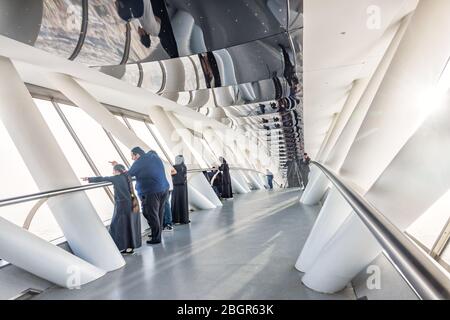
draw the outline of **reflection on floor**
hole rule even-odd
[[[126,257],[127,266],[77,290],[52,288],[39,295],[36,299],[355,299],[353,291],[350,287],[337,294],[327,295],[316,293],[301,284],[301,274],[293,266],[316,217],[318,211],[318,207],[305,207],[298,203],[299,190],[288,189],[277,191],[257,191],[244,195],[236,195],[235,200],[226,200],[223,207],[212,210],[191,213],[191,224],[176,226],[174,232],[164,232],[163,244],[155,246],[144,246],[133,255]]]

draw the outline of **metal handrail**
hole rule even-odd
[[[413,243],[409,238],[357,192],[350,187],[344,182],[334,173],[318,162],[310,162],[320,169],[323,173],[332,183],[348,203],[377,240],[387,254],[388,258],[399,271],[402,276],[419,298],[425,300],[450,299],[450,279],[442,269],[432,261],[430,257]]]
[[[22,203],[31,201],[38,200],[45,198],[51,198],[53,197],[71,193],[84,191],[111,186],[113,184],[110,182],[102,182],[100,183],[92,183],[85,185],[63,188],[46,191],[25,195],[3,199],[0,199],[0,207],[3,207]],[[213,170],[213,168],[200,168],[198,169],[188,169],[187,173],[193,173]],[[234,170],[253,171],[260,173],[259,171],[252,169],[241,168],[235,167],[231,167],[230,170]]]

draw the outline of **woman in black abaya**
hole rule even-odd
[[[83,181],[88,181],[89,183],[110,182],[113,184],[114,192],[114,199],[115,203],[114,207],[114,211],[110,226],[110,234],[121,253],[133,253],[135,248],[139,248],[141,245],[141,229],[140,216],[139,212],[133,212],[132,205],[132,197],[135,197],[131,177],[127,174],[125,166],[117,164],[113,166],[113,176],[102,177],[104,176],[82,178]]]
[[[176,171],[176,173],[172,175],[173,187],[172,198],[171,203],[173,223],[177,223],[186,224],[190,222],[189,217],[188,193],[187,186],[187,169],[184,163],[184,158],[182,155],[178,155],[175,159],[175,165],[173,166]]]
[[[222,163],[219,168],[219,172],[220,170],[222,174],[222,184],[221,197],[225,199],[228,198],[233,198],[233,194],[232,189],[230,172],[229,171],[229,167],[226,160],[222,157],[218,158]]]

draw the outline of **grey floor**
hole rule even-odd
[[[191,213],[191,224],[176,226],[174,232],[164,232],[163,243],[156,246],[144,246],[133,255],[126,257],[127,264],[124,268],[110,273],[102,278],[79,289],[71,290],[53,287],[38,296],[35,299],[355,299],[353,289],[349,287],[337,294],[327,295],[317,293],[300,284],[301,274],[293,266],[316,217],[318,211],[318,207],[305,207],[298,203],[299,190],[266,191],[262,190],[243,195],[237,195],[234,200],[226,200],[222,208]]]

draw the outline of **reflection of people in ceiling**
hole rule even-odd
[[[292,88],[293,84],[293,77],[295,73],[295,67],[291,61],[290,57],[286,49],[283,45],[279,44],[280,47],[282,51],[284,63],[284,76],[288,82],[288,83]]]
[[[146,47],[149,48],[151,44],[150,36],[158,36],[164,49],[171,58],[178,57],[178,51],[170,22],[165,5],[164,0],[116,0],[116,5],[119,16],[126,22],[135,21],[141,25],[138,28],[141,43]]]
[[[203,71],[207,88],[216,87],[220,87],[221,83],[220,74],[218,69],[217,62],[212,52],[208,52],[206,53],[202,53],[198,54],[198,55]]]

